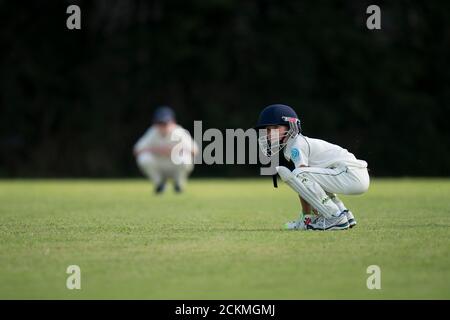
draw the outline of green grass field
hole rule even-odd
[[[356,299],[415,299],[450,299],[450,180],[374,180],[367,195],[341,197],[355,214],[359,224],[353,230],[328,232],[294,232],[280,230],[284,222],[295,218],[299,209],[296,195],[282,183],[278,189],[273,189],[270,179],[258,180],[192,180],[185,194],[175,196],[170,188],[163,197],[155,197],[149,184],[143,180],[72,180],[0,181],[0,298],[89,299],[93,298],[158,299],[311,299],[319,298]],[[66,267],[74,264],[81,267],[81,290],[67,290],[66,285]],[[381,290],[368,290],[366,285],[368,265],[378,265],[381,269]]]

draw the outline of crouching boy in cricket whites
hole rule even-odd
[[[174,110],[167,106],[161,106],[155,112],[153,118],[153,124],[138,141],[133,148],[133,152],[136,158],[137,164],[143,173],[152,181],[155,186],[155,194],[161,194],[164,190],[168,179],[173,179],[175,192],[181,193],[189,175],[192,171],[194,166],[193,157],[198,153],[198,147],[196,143],[189,134],[189,132],[176,123]]]
[[[337,196],[336,194],[352,195],[365,193],[369,186],[369,177],[366,161],[358,160],[352,153],[339,146],[322,140],[307,137],[302,134],[300,121],[295,111],[289,106],[277,104],[266,107],[260,114],[256,129],[266,129],[267,134],[262,136],[258,140],[261,150],[266,156],[273,157],[279,152],[283,152],[284,157],[295,165],[294,171],[282,166],[276,167],[277,172],[283,181],[299,195],[302,211],[299,220],[286,223],[285,228],[291,230],[343,230],[356,226],[356,220],[352,213]]]

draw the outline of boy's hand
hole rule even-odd
[[[144,152],[149,152],[158,155],[168,157],[172,156],[171,155],[172,148],[170,147],[156,146],[154,147],[144,148],[135,152],[135,156],[136,156]]]

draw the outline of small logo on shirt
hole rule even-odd
[[[291,157],[292,161],[296,162],[300,160],[300,151],[296,148],[292,148],[291,151]]]

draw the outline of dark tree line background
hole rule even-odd
[[[321,138],[342,145],[369,162],[372,174],[379,176],[449,176],[450,132],[448,124],[450,92],[450,1],[282,1],[270,0],[248,1],[226,0],[164,1],[160,0],[26,1],[0,0],[0,177],[103,177],[134,176],[139,174],[131,153],[132,146],[149,125],[153,109],[160,104],[169,104],[176,109],[180,123],[192,132],[193,120],[203,120],[203,128],[247,128],[253,126],[261,109],[272,102],[292,105],[301,117],[306,135]],[[255,168],[243,166],[197,166],[195,175],[255,175]],[[66,7],[71,4],[79,4],[82,14],[82,30],[72,32],[66,28]],[[380,5],[382,12],[382,30],[371,31],[366,28],[366,7],[371,4]]]

